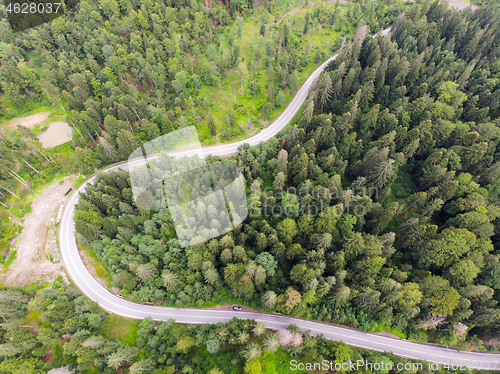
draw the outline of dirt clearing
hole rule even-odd
[[[39,124],[43,124],[44,121],[49,117],[51,113],[49,112],[41,112],[26,117],[18,118],[13,119],[9,121],[9,127],[12,129],[16,129],[18,125],[19,125],[32,129],[35,125]]]
[[[449,8],[454,7],[460,10],[463,10],[470,6],[473,10],[476,10],[478,7],[474,5],[470,5],[463,1],[459,0],[449,0]]]
[[[68,190],[73,187],[77,177],[71,176],[59,181],[54,182],[35,197],[31,205],[31,212],[24,217],[23,224],[23,230],[19,238],[16,242],[15,248],[17,249],[16,258],[9,267],[1,276],[4,285],[17,284],[23,285],[38,280],[49,281],[55,279],[59,274],[63,265],[62,261],[54,262],[54,255],[53,250],[55,229],[54,224],[59,208],[62,204],[66,204],[70,197],[64,195]]]

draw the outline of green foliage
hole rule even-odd
[[[252,188],[252,216],[221,239],[181,249],[169,213],[136,209],[126,173],[100,175],[80,200],[75,217],[76,230],[91,243],[95,256],[104,262],[121,294],[135,301],[182,306],[202,306],[217,300],[243,299],[244,303],[305,317],[370,329],[378,322],[416,337],[420,321],[435,313],[474,327],[469,334],[497,334],[498,246],[498,101],[497,10],[484,8],[472,13],[459,13],[441,4],[404,6],[398,3],[318,4],[271,26],[265,14],[257,23],[244,4],[231,3],[231,13],[215,5],[208,15],[202,5],[170,7],[164,4],[123,4],[82,2],[79,13],[19,36],[1,29],[2,49],[2,116],[11,116],[4,108],[24,108],[45,100],[68,109],[81,135],[75,136],[73,149],[60,150],[56,167],[28,147],[36,144],[34,132],[19,130],[25,141],[12,137],[8,146],[2,142],[2,171],[11,170],[24,154],[35,167],[44,166],[40,177],[26,165],[19,169],[21,177],[29,176],[31,182],[43,181],[72,164],[84,173],[125,158],[142,143],[183,126],[197,124],[202,139],[212,142],[220,129],[222,141],[244,136],[247,129],[275,114],[309,73],[324,56],[322,31],[333,41],[354,25],[377,30],[395,20],[392,38],[367,38],[352,45],[348,37],[337,59],[327,66],[297,119],[278,136],[256,147],[243,147],[228,163],[239,165],[250,187],[257,179],[263,188]],[[64,347],[85,371],[95,362],[106,362],[111,352],[91,354],[82,340],[102,328],[103,316],[93,310],[80,319],[70,315],[69,306],[62,300],[42,317],[62,336],[63,328],[77,337]],[[183,356],[207,343],[182,331],[176,353]],[[22,304],[0,303],[3,318],[14,318],[23,310]],[[41,329],[40,337],[47,346],[53,346],[57,335]],[[95,44],[85,41],[86,30],[96,30]],[[1,230],[3,249],[13,232]],[[446,340],[448,332],[435,330],[427,333]],[[265,197],[264,185],[283,193]],[[19,349],[7,342],[3,349],[8,355]],[[152,363],[137,361],[132,372]],[[266,32],[256,39],[262,24]]]
[[[498,65],[499,12],[491,7],[460,13],[439,3],[421,5],[393,3],[317,4],[270,25],[265,11],[257,22],[246,2],[230,2],[231,13],[216,4],[207,12],[201,3],[171,7],[169,3],[81,2],[80,11],[21,36],[0,29],[2,72],[0,116],[11,117],[46,101],[69,110],[79,132],[71,146],[46,152],[58,162],[54,165],[32,150],[38,147],[34,132],[26,129],[0,143],[2,187],[16,187],[6,172],[13,168],[35,185],[74,166],[84,173],[127,157],[133,149],[159,135],[195,123],[204,142],[212,144],[221,129],[221,141],[247,136],[248,129],[276,114],[305,79],[328,52],[324,46],[340,49],[341,34],[348,36],[345,45],[318,80],[301,113],[281,134],[255,147],[242,146],[237,155],[223,161],[208,157],[209,164],[220,162],[239,166],[250,189],[250,218],[221,238],[180,249],[170,212],[138,209],[133,198],[129,177],[126,172],[100,174],[81,197],[75,215],[75,228],[91,245],[96,258],[105,264],[122,295],[139,302],[198,307],[235,302],[298,316],[370,330],[396,331],[412,339],[456,342],[452,329],[437,328],[441,324],[464,323],[470,336],[498,336],[500,273],[498,247],[499,192]],[[368,354],[339,343],[303,335],[298,346],[281,347],[274,333],[265,333],[252,321],[233,320],[226,324],[187,326],[147,319],[137,323],[110,317],[70,286],[32,294],[16,289],[0,289],[0,371],[8,373],[38,373],[67,365],[79,371],[180,372],[285,372],[291,356],[315,359],[334,355],[337,363],[360,357],[404,363],[405,359]],[[353,26],[376,30],[395,21],[391,38],[376,37],[350,44]],[[4,250],[16,227],[1,224],[0,239]],[[16,325],[25,317],[37,323],[36,331]],[[95,43],[86,42],[87,30],[96,30]],[[39,175],[23,163],[21,157],[43,172]],[[199,206],[199,214],[215,214],[207,207]],[[190,186],[182,185],[183,193],[192,194]],[[53,362],[40,359],[53,352]],[[275,2],[267,2],[274,18]],[[270,187],[276,195],[264,193]]]
[[[220,343],[219,339],[215,338],[212,338],[212,339],[207,340],[206,345],[207,351],[212,354],[213,354],[217,353],[220,349]]]

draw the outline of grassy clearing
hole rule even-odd
[[[67,156],[71,156],[75,149],[71,141],[68,141],[68,142],[61,144],[50,149],[53,151],[59,154],[63,154]]]
[[[408,337],[400,330],[394,329],[390,327],[386,326],[382,326],[384,327],[377,328],[376,332],[377,331],[384,332],[382,331],[388,332],[393,335],[397,336],[402,339],[406,339]]]
[[[87,178],[85,175],[80,175],[76,181],[74,187],[74,189],[76,189],[82,185]]]
[[[105,323],[102,329],[102,332],[105,338],[111,340],[120,340],[132,346],[134,345],[137,337],[137,332],[139,328],[138,321],[111,314]]]
[[[284,91],[286,100],[284,105],[271,111],[267,117],[263,117],[262,108],[267,101],[268,83],[268,69],[265,65],[265,59],[274,60],[273,56],[267,58],[263,46],[265,41],[269,35],[275,35],[281,30],[281,26],[271,26],[270,22],[278,20],[285,12],[291,9],[292,3],[280,7],[281,14],[269,18],[266,28],[266,39],[259,35],[260,23],[258,15],[244,23],[242,29],[242,36],[239,40],[235,37],[237,28],[236,24],[224,32],[220,37],[225,48],[229,46],[228,39],[231,34],[235,39],[234,44],[238,44],[241,49],[240,55],[248,67],[252,63],[256,64],[257,68],[254,80],[257,86],[257,91],[252,93],[249,87],[250,76],[244,74],[243,85],[238,72],[235,68],[226,71],[220,78],[220,83],[214,87],[204,86],[200,87],[200,96],[205,97],[210,101],[210,107],[208,112],[214,119],[219,133],[218,142],[229,142],[243,140],[257,133],[262,129],[266,127],[282,112],[293,96],[287,87]],[[311,45],[307,65],[299,68],[299,85],[302,85],[309,76],[319,65],[323,61],[330,57],[336,40],[341,37],[354,35],[355,31],[354,27],[346,21],[341,32],[336,32],[334,27],[327,25],[322,26],[318,25],[312,31],[312,24],[308,34],[301,36],[297,29],[303,25],[306,13],[311,9],[300,8],[292,14],[285,17],[286,21],[295,28],[293,32],[298,38],[299,44],[297,50],[305,51],[307,44]],[[187,108],[183,114],[190,122],[195,123],[200,137],[200,141],[205,145],[213,145],[217,142],[209,133],[206,123],[194,119],[191,108]],[[320,63],[313,63],[315,53],[318,48],[322,55]],[[234,125],[227,125],[227,119],[231,112],[234,116]],[[262,57],[258,62],[254,56],[257,49],[261,49]],[[207,113],[198,108],[197,116],[206,117]],[[333,3],[327,7],[334,7]]]
[[[29,102],[26,106],[16,107],[15,106],[9,107],[10,111],[4,117],[0,118],[0,123],[2,123],[2,127],[8,124],[10,120],[27,117],[36,114],[43,112],[51,112],[47,119],[45,119],[41,125],[37,125],[33,130],[36,134],[37,133],[44,131],[47,125],[52,122],[60,120],[64,120],[64,117],[68,114],[59,106],[46,105],[49,104],[46,100],[39,103]]]
[[[290,357],[286,351],[280,349],[275,352],[265,352],[261,358],[262,374],[287,373],[316,373],[316,371],[296,370],[291,370],[290,360],[295,359],[300,362],[300,359]]]
[[[8,106],[10,112],[7,112],[6,116],[0,119],[1,122],[7,121],[19,117],[24,117],[42,112],[55,110],[57,109],[49,104],[48,99],[41,102],[42,103],[28,102],[26,105],[18,107],[11,105]]]

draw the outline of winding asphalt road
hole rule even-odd
[[[402,357],[423,360],[444,365],[457,365],[463,367],[494,370],[500,370],[500,354],[494,354],[475,352],[461,352],[451,349],[392,338],[322,323],[273,314],[257,313],[253,312],[198,309],[185,309],[143,305],[128,301],[113,294],[93,277],[84,265],[76,243],[73,219],[76,204],[79,198],[79,192],[84,192],[86,185],[94,180],[94,175],[74,192],[66,207],[59,226],[59,239],[61,254],[68,273],[77,287],[88,297],[99,304],[106,311],[128,318],[139,319],[150,317],[155,320],[165,321],[172,318],[180,323],[198,324],[226,322],[235,317],[242,319],[252,319],[263,323],[267,328],[275,330],[285,328],[291,324],[295,324],[303,331],[310,330],[312,335],[320,335],[333,340],[341,340],[350,345],[382,352],[386,351]],[[268,127],[257,135],[243,141],[200,149],[175,152],[175,156],[199,154],[203,158],[209,154],[222,156],[237,152],[238,146],[245,144],[256,145],[275,135],[289,123],[299,110],[306,98],[312,84],[329,62],[336,58],[336,54],[326,61],[313,72],[281,115]],[[138,166],[145,163],[143,159],[137,159],[127,166]],[[127,164],[110,167],[104,171],[125,169]],[[384,30],[382,34],[387,34],[389,30]]]

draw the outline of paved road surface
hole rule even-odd
[[[460,352],[450,349],[385,337],[364,332],[316,322],[279,315],[238,311],[232,311],[197,309],[185,309],[142,305],[127,301],[111,293],[91,275],[82,262],[75,240],[73,216],[80,192],[84,192],[86,184],[93,182],[94,176],[74,193],[64,212],[60,225],[60,249],[67,270],[76,285],[84,294],[110,313],[136,319],[150,317],[156,320],[167,320],[171,318],[180,323],[196,324],[226,322],[235,317],[260,321],[268,328],[275,329],[285,328],[292,323],[298,325],[301,331],[310,330],[313,335],[323,334],[327,339],[341,340],[350,345],[383,352],[387,351],[403,357],[425,360],[442,364],[466,365],[470,367],[500,370],[500,354],[493,354],[473,352]],[[238,146],[245,144],[255,145],[277,134],[294,117],[307,97],[311,85],[328,63],[337,56],[335,54],[314,71],[282,114],[267,128],[258,134],[246,140],[234,143],[204,148],[202,154],[197,150],[189,150],[175,153],[178,155],[191,155],[198,153],[202,157],[209,155],[224,155],[236,153]],[[144,160],[140,159],[132,162],[134,167],[143,164]],[[107,171],[125,167],[120,165],[105,169]],[[387,34],[389,30],[384,30],[382,34]]]

